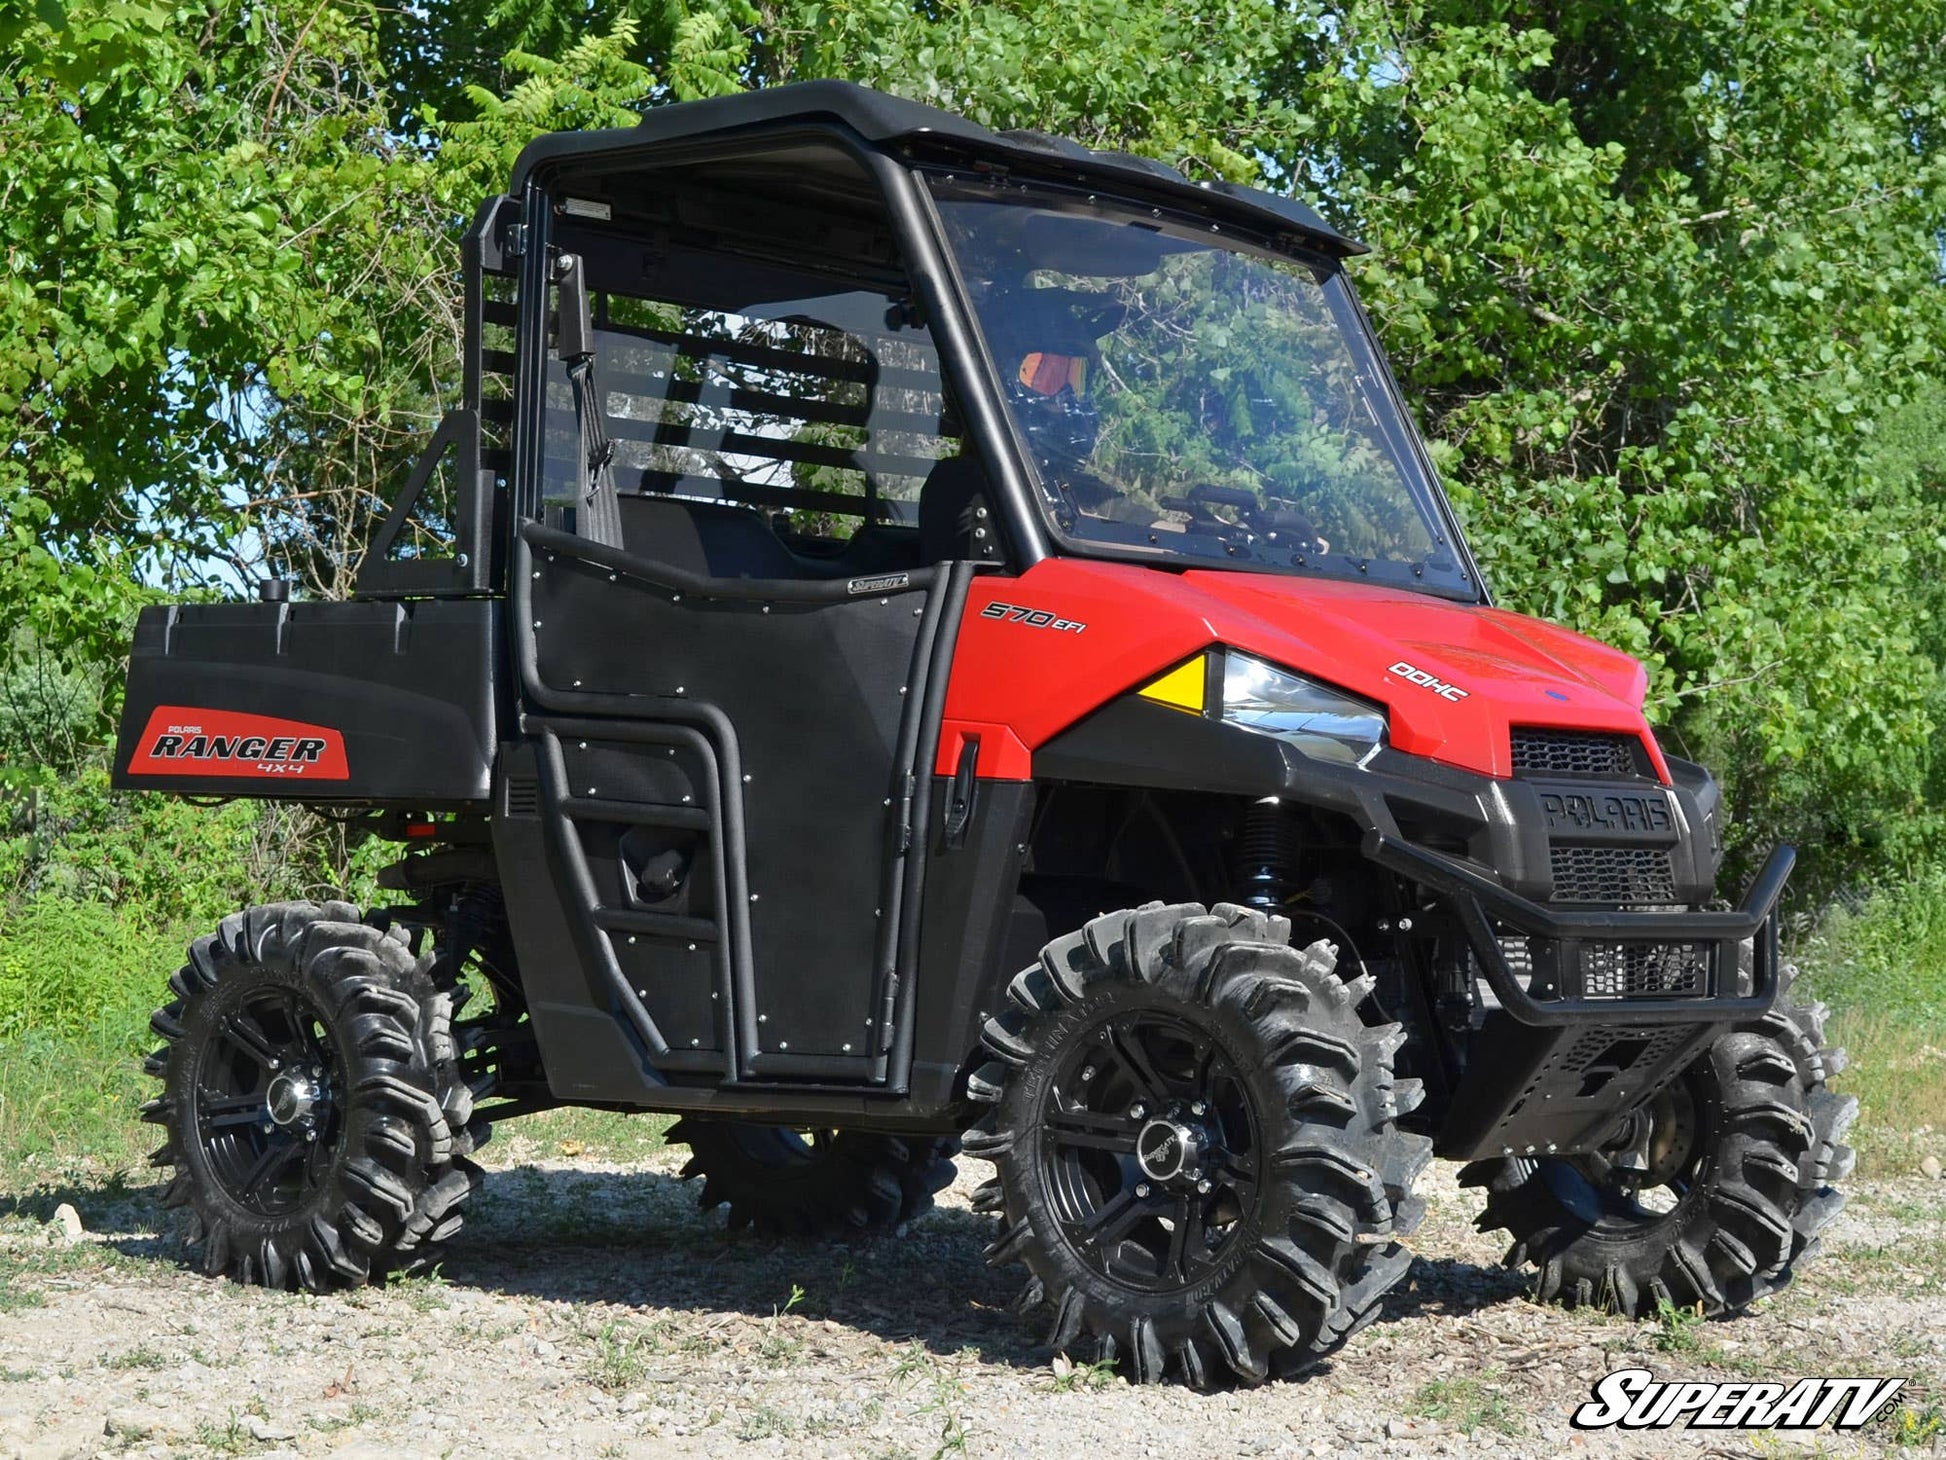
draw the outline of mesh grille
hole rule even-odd
[[[1641,769],[1638,758],[1641,742],[1635,736],[1606,732],[1516,727],[1512,731],[1512,755],[1514,771],[1577,778],[1612,778],[1637,776]]]
[[[1555,901],[1621,905],[1668,904],[1676,901],[1671,856],[1667,849],[1648,847],[1602,847],[1554,845],[1550,849]]]
[[[1708,965],[1708,944],[1613,943],[1584,945],[1581,952],[1583,995],[1590,997],[1622,998],[1694,994],[1702,990]]]

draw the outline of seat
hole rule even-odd
[[[699,576],[726,579],[790,580],[804,576],[803,567],[757,513],[745,507],[657,496],[628,496],[620,499],[625,550]]]

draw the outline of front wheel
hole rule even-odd
[[[1328,943],[1292,950],[1287,921],[1235,906],[1155,905],[1101,917],[1055,943],[1009,987],[1011,1008],[987,1023],[982,1040],[995,1059],[970,1076],[969,1095],[994,1107],[964,1138],[964,1150],[998,1167],[974,1203],[1002,1216],[990,1262],[1024,1261],[1031,1274],[1027,1297],[1053,1309],[1052,1346],[1072,1351],[1086,1338],[1143,1383],[1173,1376],[1199,1388],[1232,1379],[1250,1384],[1301,1369],[1339,1346],[1376,1315],[1381,1297],[1406,1274],[1410,1256],[1396,1239],[1416,1226],[1421,1207],[1408,1190],[1430,1153],[1427,1139],[1397,1131],[1395,1117],[1418,1103],[1418,1082],[1393,1080],[1399,1025],[1368,1026],[1358,1013],[1371,981],[1339,979]]]
[[[1830,1091],[1825,1080],[1843,1068],[1843,1052],[1822,1047],[1823,1006],[1798,1007],[1783,994],[1769,1015],[1722,1035],[1641,1113],[1621,1147],[1600,1154],[1539,1160],[1506,1159],[1477,1162],[1463,1169],[1461,1183],[1488,1188],[1480,1230],[1506,1229],[1513,1238],[1507,1265],[1534,1264],[1538,1297],[1572,1306],[1595,1306],[1633,1317],[1653,1316],[1661,1302],[1715,1316],[1733,1314],[1784,1286],[1817,1249],[1820,1234],[1844,1203],[1832,1184],[1848,1175],[1855,1159],[1844,1138],[1856,1114],[1856,1100]]]
[[[422,1267],[460,1223],[459,1206],[477,1187],[480,1172],[466,1156],[483,1137],[452,1035],[452,998],[398,933],[369,926],[349,904],[295,902],[249,908],[191,944],[187,963],[170,981],[173,998],[151,1021],[166,1043],[147,1062],[164,1089],[142,1112],[168,1134],[154,1162],[176,1169],[164,1205],[188,1208],[204,1271],[266,1286],[322,1290]]]

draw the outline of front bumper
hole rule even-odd
[[[1370,827],[1362,846],[1370,861],[1443,895],[1459,920],[1482,973],[1503,1009],[1523,1024],[1547,1026],[1598,1018],[1644,1024],[1745,1021],[1769,1012],[1778,991],[1777,928],[1772,914],[1796,859],[1791,846],[1776,847],[1735,911],[1563,911],[1531,901],[1463,863]],[[1696,948],[1701,965],[1692,990],[1679,994],[1590,991],[1588,949]],[[1532,968],[1544,975],[1521,982],[1507,958],[1503,928],[1527,938]],[[1740,950],[1751,942],[1752,958],[1746,982]]]
[[[1712,896],[1720,846],[1716,789],[1700,769],[1682,766],[1668,794],[1667,874],[1646,897],[1635,891],[1591,905],[1569,902],[1543,797],[1546,782],[1489,778],[1387,750],[1360,769],[1321,762],[1272,737],[1130,699],[1110,706],[1034,754],[1037,778],[1276,799],[1342,815],[1360,831],[1364,857],[1425,894],[1405,940],[1440,958],[1466,958],[1493,999],[1475,999],[1458,1070],[1436,1056],[1423,1073],[1446,1088],[1445,1116],[1434,1136],[1437,1153],[1455,1159],[1593,1151],[1729,1027],[1761,1018],[1777,999],[1780,982],[1774,910],[1795,858],[1789,847],[1776,849],[1735,911],[1689,911]],[[1562,844],[1586,839],[1559,832]]]
[[[1364,837],[1368,859],[1438,894],[1457,917],[1481,974],[1499,1003],[1471,1034],[1465,1067],[1434,1140],[1439,1155],[1456,1161],[1594,1151],[1613,1139],[1631,1110],[1640,1109],[1678,1078],[1726,1029],[1769,1012],[1780,985],[1775,908],[1796,856],[1790,847],[1776,848],[1735,911],[1561,911],[1523,898],[1466,865],[1373,830]],[[1652,968],[1672,950],[1684,950],[1686,991],[1678,995],[1589,990],[1587,972],[1625,965],[1636,949]],[[1524,982],[1510,964],[1505,945],[1524,940],[1530,972]]]

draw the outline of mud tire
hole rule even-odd
[[[463,1080],[452,1030],[453,990],[436,985],[429,958],[414,957],[403,931],[373,928],[348,903],[289,902],[248,908],[190,944],[187,963],[169,980],[173,997],[150,1021],[164,1042],[144,1067],[163,1082],[163,1095],[143,1105],[142,1119],[163,1126],[168,1139],[150,1160],[174,1171],[162,1203],[188,1211],[188,1239],[204,1272],[267,1287],[324,1291],[427,1268],[461,1224],[460,1207],[479,1185],[480,1171],[467,1157],[486,1137],[486,1125],[471,1115],[480,1092]],[[271,1086],[293,1049],[324,1078],[309,1125],[263,1127],[266,1118],[252,1118],[250,1085]]]
[[[727,1229],[780,1237],[846,1236],[896,1230],[932,1208],[934,1195],[954,1180],[955,1138],[907,1137],[851,1130],[801,1132],[790,1128],[691,1117],[680,1119],[667,1133],[670,1143],[688,1143],[692,1153],[680,1175],[703,1180],[699,1203],[706,1212],[727,1205]]]
[[[1482,1231],[1505,1229],[1514,1239],[1505,1259],[1508,1266],[1534,1265],[1537,1297],[1573,1307],[1594,1307],[1632,1317],[1654,1317],[1660,1302],[1714,1316],[1731,1316],[1789,1283],[1797,1267],[1815,1255],[1821,1234],[1845,1200],[1833,1185],[1848,1176],[1856,1158],[1844,1139],[1857,1113],[1856,1099],[1831,1092],[1826,1081],[1844,1068],[1844,1052],[1823,1045],[1825,1006],[1792,1004],[1787,969],[1784,989],[1769,1015],[1724,1034],[1680,1076],[1700,1118],[1693,1175],[1668,1211],[1651,1216],[1629,1211],[1615,1193],[1591,1179],[1586,1164],[1572,1160],[1495,1160],[1472,1163],[1461,1171],[1461,1184],[1486,1187],[1489,1201],[1477,1224]]]
[[[1409,1188],[1431,1153],[1425,1137],[1399,1132],[1395,1118],[1420,1102],[1419,1082],[1394,1080],[1393,1056],[1404,1036],[1398,1024],[1368,1026],[1360,1015],[1370,980],[1341,981],[1329,943],[1292,950],[1288,921],[1232,905],[1153,905],[1100,917],[1050,945],[1009,987],[1009,1008],[986,1023],[982,1041],[993,1058],[970,1077],[969,1096],[991,1108],[964,1137],[964,1152],[993,1162],[998,1175],[976,1194],[975,1207],[999,1212],[1000,1236],[986,1251],[990,1264],[1024,1262],[1030,1275],[1022,1306],[1052,1311],[1048,1343],[1058,1351],[1113,1360],[1137,1383],[1176,1378],[1197,1388],[1296,1374],[1332,1352],[1376,1316],[1384,1294],[1406,1276],[1411,1257],[1397,1239],[1415,1228],[1423,1210]],[[1170,1110],[1194,1112],[1213,1193],[1172,1172],[1164,1182],[1110,1128],[1126,1092],[1146,1088]],[[1122,1053],[1140,1035],[1161,1059]],[[1076,1217],[1093,1194],[1103,1215]],[[1097,1070],[1093,1051],[1116,1050]]]

